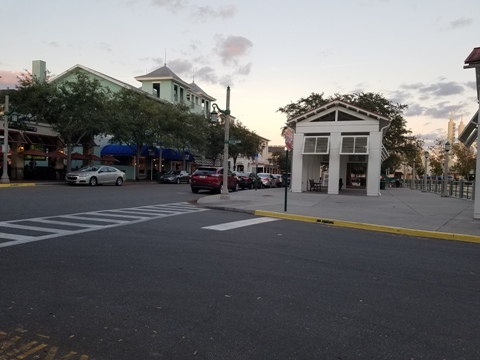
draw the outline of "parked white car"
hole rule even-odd
[[[114,185],[121,186],[126,179],[126,174],[122,171],[114,167],[110,166],[87,166],[75,171],[67,173],[65,178],[67,183],[70,185],[76,184],[81,185],[81,184],[86,185],[95,186],[99,184],[109,184]]]

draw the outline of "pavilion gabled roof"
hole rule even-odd
[[[315,109],[302,114],[288,120],[287,123],[292,125],[297,123],[303,121],[318,117],[319,114],[324,115],[335,111],[339,108],[347,109],[358,113],[360,117],[371,118],[380,121],[385,121],[390,123],[390,119],[356,106],[350,104],[339,100],[335,100]]]

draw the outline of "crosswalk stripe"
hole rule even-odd
[[[0,222],[0,228],[11,228],[13,233],[15,229],[20,230],[28,230],[40,232],[46,235],[26,235],[4,232],[0,232],[0,248],[23,244],[31,242],[44,240],[62,236],[85,233],[87,232],[143,222],[155,219],[197,212],[208,211],[209,209],[198,207],[186,202],[152,205],[147,206],[105,210],[80,213],[59,215],[26,219],[6,221]],[[68,228],[56,229],[55,226],[63,226]],[[45,227],[39,226],[35,226],[35,223],[45,225]],[[22,222],[26,222],[30,225],[22,225]]]
[[[248,226],[274,221],[280,220],[281,219],[265,217],[259,217],[261,218],[256,218],[245,220],[243,220],[232,222],[209,226],[203,227],[202,229],[221,231],[231,230],[234,229],[242,227]]]
[[[100,219],[96,217],[81,216],[67,215],[62,215],[61,218],[76,220],[93,221],[103,222],[112,223],[122,224],[123,223],[127,223],[129,222],[124,220],[104,219]]]

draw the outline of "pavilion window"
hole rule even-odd
[[[342,136],[341,147],[340,154],[345,155],[364,154],[368,154],[368,136]]]
[[[329,154],[329,144],[330,136],[306,136],[304,139],[303,154]]]

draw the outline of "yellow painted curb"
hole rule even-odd
[[[0,184],[0,188],[15,187],[27,187],[34,186],[37,184],[33,183],[11,183],[7,184]]]
[[[265,216],[293,220],[343,227],[367,230],[372,231],[391,233],[395,234],[413,236],[431,238],[447,240],[460,241],[474,243],[480,243],[480,236],[440,232],[396,227],[354,222],[321,218],[306,216],[282,213],[260,210],[255,210],[254,214],[258,216]]]

